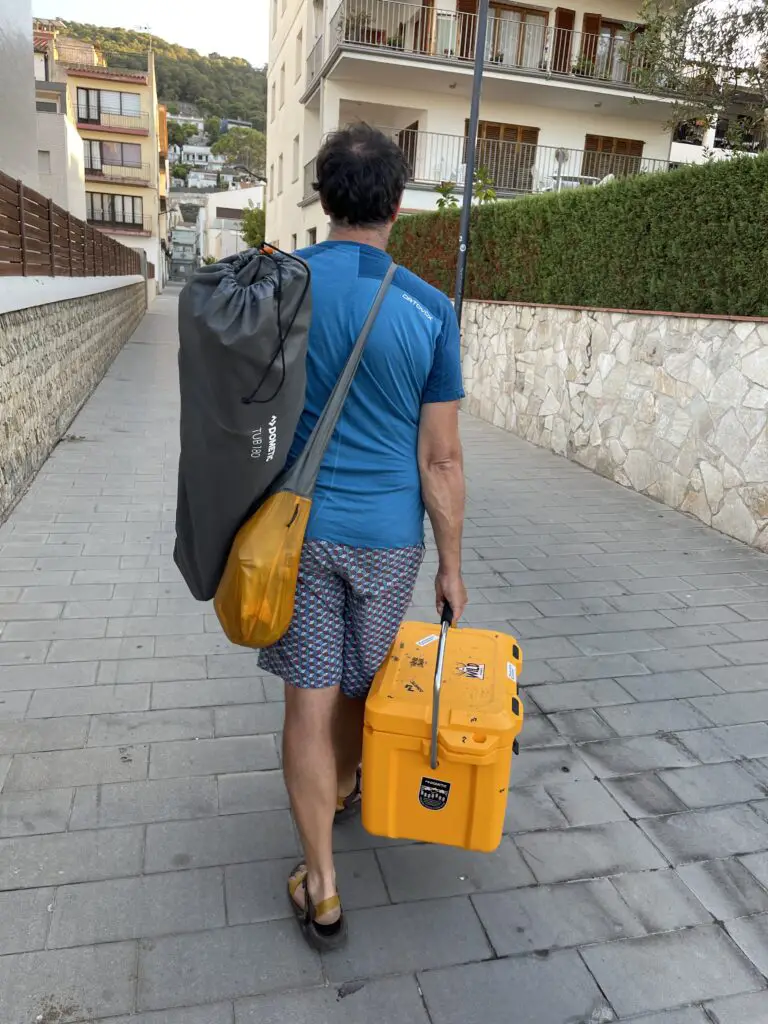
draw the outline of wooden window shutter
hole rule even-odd
[[[585,138],[585,143],[584,147],[586,151],[599,151],[601,139],[596,136],[587,134]]]
[[[528,127],[522,127],[520,130],[520,140],[523,144],[530,145],[538,145],[539,130],[538,128]]]
[[[590,76],[594,75],[597,56],[598,40],[602,24],[601,14],[589,13],[584,13],[582,24],[582,35],[579,72],[583,75]]]
[[[555,32],[552,63],[553,70],[558,73],[569,73],[570,69],[572,50],[573,32],[575,25],[575,11],[571,9],[557,8],[555,12]]]

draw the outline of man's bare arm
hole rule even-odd
[[[461,573],[461,554],[465,498],[465,486],[462,449],[459,434],[459,402],[429,403],[422,407],[418,443],[418,457],[423,498],[432,526],[438,551],[439,565],[436,583],[437,608],[440,615],[445,601],[451,605],[456,623],[463,613],[467,603],[467,596]]]

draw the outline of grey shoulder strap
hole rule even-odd
[[[280,483],[280,489],[285,489],[304,497],[310,497],[326,450],[334,431],[362,357],[366,342],[397,269],[397,265],[392,261],[386,272],[345,366],[301,454]]]

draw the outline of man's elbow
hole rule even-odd
[[[450,475],[462,471],[463,467],[462,447],[458,446],[449,452],[433,453],[424,452],[420,457],[419,462],[421,472],[433,475]]]

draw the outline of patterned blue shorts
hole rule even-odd
[[[375,549],[354,548],[321,541],[307,541],[304,546],[300,565],[293,620],[287,634],[273,646],[260,652],[258,665],[291,685],[301,688],[322,688],[338,686],[347,697],[366,698],[376,673],[386,656],[409,606],[423,557],[423,548]]]

